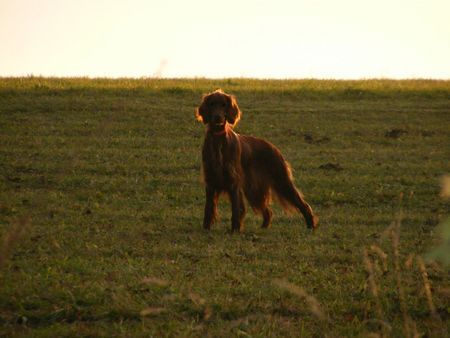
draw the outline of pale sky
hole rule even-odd
[[[33,75],[56,76],[123,77],[192,77],[319,78],[357,79],[362,78],[425,78],[450,79],[450,0],[231,0],[227,1],[179,0],[0,0],[0,76],[20,76]]]

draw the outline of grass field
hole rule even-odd
[[[439,177],[450,172],[450,81],[319,81],[315,80],[265,81],[251,80],[55,79],[31,78],[0,78],[0,236],[0,336],[96,336],[241,337],[408,336],[444,337],[450,330],[450,281],[448,268],[429,261],[424,269],[421,258],[440,242],[439,224],[449,215],[450,202],[439,197]],[[229,234],[230,205],[221,199],[220,220],[209,233],[201,229],[204,195],[200,172],[200,152],[205,128],[193,118],[202,94],[219,87],[237,96],[243,117],[236,131],[265,138],[278,146],[292,166],[296,182],[320,218],[321,226],[312,234],[298,215],[286,215],[276,206],[272,229],[259,229],[260,219],[249,211],[244,235]]]

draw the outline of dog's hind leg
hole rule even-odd
[[[311,207],[304,199],[302,195],[302,194],[297,191],[296,204],[297,209],[300,211],[305,219],[308,228],[313,229],[317,228],[319,219],[318,218],[313,212]]]
[[[287,180],[281,184],[277,184],[275,187],[276,192],[282,202],[286,203],[294,207],[301,212],[306,222],[308,228],[315,229],[318,225],[318,216],[314,215],[313,211],[311,207],[305,200],[300,192],[296,188],[291,180]]]
[[[269,228],[271,225],[272,217],[273,213],[271,209],[267,206],[266,206],[264,210],[262,212],[263,219],[262,228]]]
[[[268,228],[272,225],[271,224],[273,213],[270,207],[271,195],[269,187],[267,186],[261,194],[262,199],[261,200],[259,204],[261,206],[257,208],[260,210],[263,217],[263,222],[261,226],[263,228]]]

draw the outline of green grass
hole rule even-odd
[[[0,235],[7,239],[18,225],[27,224],[26,232],[4,256],[9,256],[0,272],[0,335],[35,336],[269,336],[363,336],[373,332],[383,333],[378,320],[388,323],[390,336],[400,336],[404,331],[391,240],[382,233],[403,209],[399,251],[407,312],[421,334],[438,337],[449,330],[449,271],[437,264],[426,265],[439,321],[429,311],[419,268],[403,264],[413,254],[423,255],[439,243],[438,225],[449,213],[449,203],[439,198],[439,178],[450,171],[450,81],[417,80],[320,81],[314,80],[267,81],[235,79],[218,80],[96,79],[30,78],[0,78]],[[287,216],[276,206],[271,230],[259,229],[260,219],[249,211],[243,235],[230,235],[230,206],[224,198],[220,205],[221,220],[207,233],[201,228],[204,197],[200,171],[200,155],[204,129],[193,116],[202,94],[220,87],[236,96],[244,115],[236,131],[265,138],[277,145],[292,165],[297,184],[320,217],[321,225],[313,235],[299,216]],[[371,251],[383,319],[376,310],[377,299],[372,296],[362,252],[374,244],[388,254],[388,272],[379,270],[380,259]],[[289,282],[316,299],[328,320],[320,320],[294,289],[278,287]],[[328,169],[319,167],[331,163],[343,170]]]

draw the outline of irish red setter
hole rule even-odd
[[[220,194],[225,193],[229,195],[232,206],[232,231],[243,231],[243,221],[246,211],[244,195],[254,211],[262,215],[263,219],[262,228],[269,228],[273,215],[270,206],[272,192],[286,209],[292,209],[300,211],[305,219],[308,228],[316,229],[319,220],[314,214],[310,206],[304,199],[302,195],[295,187],[289,165],[275,146],[264,140],[250,136],[240,135],[234,132],[233,128],[237,123],[242,115],[234,96],[226,94],[221,90],[217,90],[204,96],[201,103],[196,112],[197,119],[206,125],[206,134],[202,151],[203,171],[206,188],[206,198],[203,227],[208,230],[216,219],[218,198]]]

